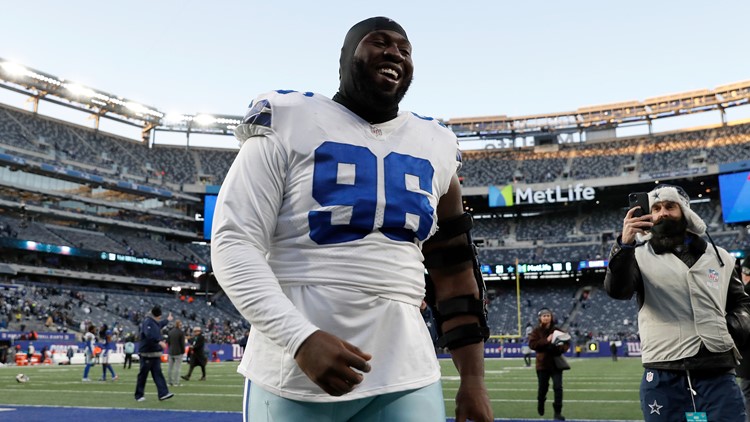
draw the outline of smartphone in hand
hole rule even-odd
[[[650,214],[649,200],[648,193],[644,192],[636,192],[634,193],[630,193],[628,198],[629,200],[629,208],[640,207],[640,209],[635,210],[632,217],[639,217],[645,214]]]

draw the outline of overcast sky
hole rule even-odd
[[[258,93],[276,89],[291,89],[333,96],[338,86],[338,58],[343,38],[350,26],[367,17],[381,15],[396,19],[406,30],[414,48],[415,80],[401,107],[424,115],[442,118],[495,115],[516,116],[575,110],[579,107],[634,100],[718,86],[750,79],[747,24],[750,13],[750,1],[633,0],[625,2],[581,1],[373,1],[220,1],[164,0],[111,2],[101,1],[28,1],[4,2],[0,20],[0,56],[56,76],[170,112],[240,114]],[[30,104],[1,92],[0,101],[28,109]],[[80,116],[75,123],[92,125]]]

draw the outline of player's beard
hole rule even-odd
[[[356,92],[358,96],[357,101],[366,107],[373,110],[385,110],[393,107],[397,107],[406,94],[411,84],[413,78],[405,79],[401,82],[397,90],[392,94],[384,92],[378,88],[376,84],[367,72],[365,63],[362,59],[353,58],[352,79]]]
[[[678,220],[670,218],[664,218],[655,224],[651,229],[652,237],[650,241],[655,252],[661,253],[673,250],[675,247],[684,243],[687,225],[687,220],[683,217]]]

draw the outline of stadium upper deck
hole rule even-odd
[[[450,119],[446,123],[461,137],[502,140],[518,136],[532,139],[520,147],[465,152],[462,176],[467,209],[482,217],[478,222],[483,261],[493,264],[521,260],[592,259],[607,254],[605,240],[616,234],[626,192],[631,189],[645,189],[656,181],[670,179],[682,182],[693,195],[709,200],[703,212],[719,235],[726,237],[728,247],[747,248],[747,235],[741,228],[722,225],[716,178],[720,165],[750,157],[750,123],[734,122],[665,133],[618,137],[614,127],[697,112],[735,108],[749,104],[750,81],[716,88],[618,104],[578,108],[575,112],[516,117]],[[6,228],[0,236],[72,248],[102,249],[125,256],[158,259],[171,262],[209,266],[208,247],[191,243],[203,239],[196,217],[203,212],[201,197],[222,181],[237,151],[218,148],[166,146],[148,142],[157,130],[229,134],[239,116],[184,116],[176,123],[155,108],[135,105],[99,91],[66,88],[64,82],[50,75],[28,69],[12,70],[0,59],[0,86],[31,97],[36,110],[40,102],[49,101],[101,117],[111,117],[142,129],[143,138],[135,140],[0,104],[0,211]],[[536,207],[516,201],[514,208],[489,204],[490,189],[509,186],[532,199],[540,191],[545,199]],[[137,271],[150,280],[186,279],[186,273],[178,271]],[[572,200],[568,193],[583,189],[595,189],[594,200]],[[557,135],[575,131],[578,135],[577,142],[561,142]],[[562,190],[563,199],[553,200],[554,189]],[[79,270],[82,262],[63,262]],[[550,145],[536,145],[536,140],[552,140]],[[24,259],[17,250],[12,255],[17,261]]]

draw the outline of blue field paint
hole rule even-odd
[[[229,422],[242,422],[242,412],[221,412],[166,410],[147,409],[101,408],[59,407],[41,406],[22,406],[0,405],[0,421],[22,421],[26,422],[60,420],[95,420],[91,419],[118,421],[129,420],[136,420],[140,422],[183,422],[194,421]],[[496,418],[494,422],[538,422],[539,419],[516,419]],[[598,419],[567,419],[571,422],[606,422]],[[447,418],[445,422],[455,422],[455,418]],[[638,422],[636,421],[605,421],[609,422]]]
[[[242,422],[242,412],[217,412],[141,409],[120,409],[39,406],[22,406],[0,405],[0,420],[7,421],[43,421],[64,420],[68,421],[103,420],[115,421],[136,420],[140,422],[169,422],[204,421],[209,420],[213,422]]]

